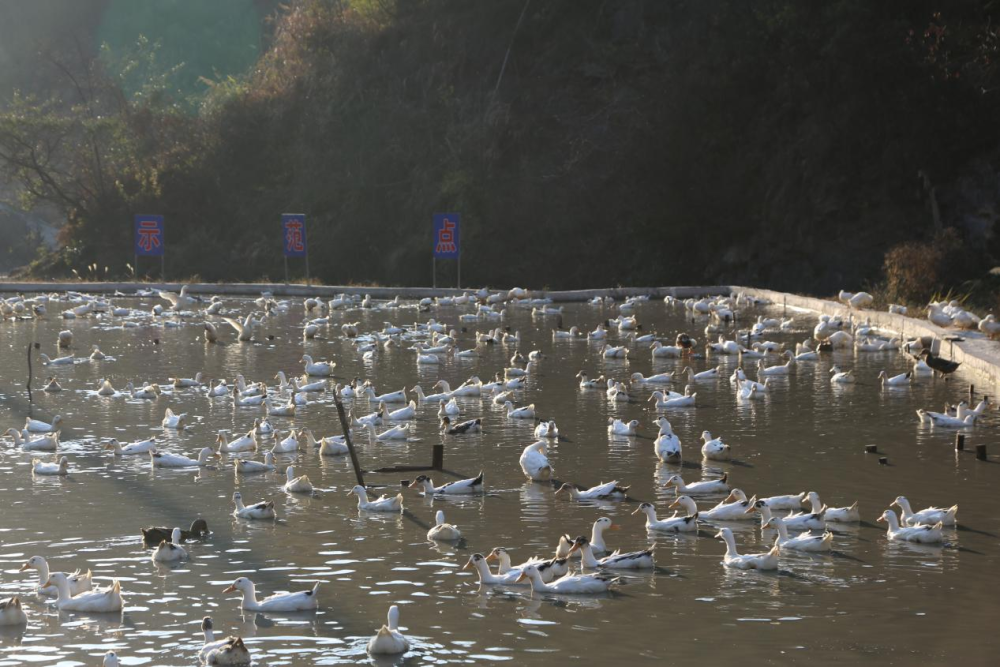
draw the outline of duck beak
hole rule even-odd
[[[230,585],[230,586],[223,590],[222,592],[224,593],[228,593],[233,592],[237,590],[234,585]]]
[[[767,528],[771,528],[772,526],[772,522],[770,521],[766,522],[768,523],[763,524],[762,529]]]
[[[518,583],[522,581],[527,578],[526,573],[522,572],[515,581],[515,583]]]
[[[30,567],[28,564],[29,563],[25,563],[20,567],[19,572],[22,572],[27,570],[31,568]]]
[[[621,526],[617,524],[612,524],[607,528],[611,530],[616,530],[616,531],[621,529]]]
[[[758,510],[755,506],[751,505],[745,512],[745,514],[751,514]]]
[[[679,500],[680,499],[676,500],[667,507],[669,508],[673,508],[678,505],[679,501]]]
[[[47,588],[51,586],[55,586],[55,584],[50,577],[41,587],[43,588]]]
[[[885,522],[885,521],[884,517],[881,516],[875,520],[878,522]]]
[[[571,554],[579,550],[580,548],[579,544],[574,544],[573,546],[567,554]]]
[[[486,556],[486,561],[489,562],[499,559],[497,555],[491,552],[491,553]],[[469,563],[471,564],[471,560]]]
[[[631,513],[633,515],[638,514],[641,508],[638,508]]]

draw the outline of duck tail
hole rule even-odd
[[[780,552],[780,548],[778,544],[776,543],[770,550],[767,555],[774,556],[778,556]]]
[[[109,591],[115,594],[119,594],[120,596],[121,590],[121,586],[119,580],[115,578]]]
[[[728,483],[728,472],[727,472],[723,474],[723,475],[720,479],[720,481],[724,483]]]
[[[947,509],[947,515],[949,519],[954,520],[957,514],[958,508],[957,504]]]
[[[849,510],[853,511],[858,509],[859,501],[856,500],[852,505],[848,507],[848,511]]]
[[[473,480],[473,485],[482,485],[484,480],[484,472],[481,470],[477,477]]]

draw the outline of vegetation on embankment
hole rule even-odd
[[[870,1],[730,0],[498,0],[477,4],[461,0],[297,0],[277,13],[265,52],[250,73],[213,82],[194,115],[175,100],[167,77],[151,74],[139,94],[126,95],[106,62],[91,60],[78,74],[71,96],[56,102],[15,97],[0,116],[0,174],[67,212],[62,248],[41,258],[29,269],[33,275],[60,276],[95,265],[123,277],[131,257],[131,215],[141,211],[166,215],[170,273],[215,281],[281,277],[279,214],[294,211],[308,214],[312,274],[329,283],[425,284],[429,281],[431,212],[449,210],[463,213],[463,282],[572,288],[617,284],[752,284],[801,292],[884,287],[887,299],[915,300],[983,276],[1000,251],[993,225],[1000,206],[1000,137],[995,7],[985,2]],[[912,257],[946,247],[941,284],[933,284]],[[123,60],[126,71],[156,71],[142,49]],[[438,262],[440,282],[453,280],[451,262]]]

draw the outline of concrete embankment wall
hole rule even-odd
[[[619,301],[631,296],[644,295],[659,298],[669,295],[682,299],[740,292],[768,299],[774,304],[847,318],[852,314],[856,320],[869,319],[877,327],[899,332],[902,337],[932,336],[941,340],[940,355],[962,363],[964,370],[977,372],[986,382],[980,390],[995,396],[1000,385],[1000,344],[985,340],[976,332],[969,333],[942,329],[925,320],[872,310],[854,311],[841,303],[810,297],[750,287],[734,286],[677,286],[679,287],[615,288],[562,291],[532,291],[533,296],[545,295],[557,302],[576,302],[589,300],[596,296],[610,296]],[[246,296],[257,296],[266,291],[280,297],[313,297],[330,298],[338,294],[368,295],[376,299],[389,299],[399,296],[406,299],[460,295],[473,290],[452,288],[336,286],[271,283],[236,283],[230,284],[197,283],[188,285],[189,292],[194,294]],[[72,290],[80,292],[109,294],[118,291],[129,295],[140,289],[158,289],[178,291],[184,283],[84,282],[0,282],[0,293],[31,293]],[[956,336],[963,337],[964,341],[950,342],[945,339]]]

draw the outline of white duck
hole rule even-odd
[[[439,487],[435,487],[432,480],[426,475],[420,475],[408,484],[408,488],[422,488],[425,495],[460,495],[479,494],[484,493],[484,474],[482,472],[475,478],[471,478],[448,483]]]
[[[580,500],[600,500],[615,499],[620,500],[626,498],[629,487],[619,486],[617,481],[614,481],[606,483],[602,483],[589,489],[566,483],[561,486],[554,494],[558,495],[565,492],[569,494],[573,499]]]
[[[400,390],[379,395],[370,384],[366,383],[362,393],[368,396],[369,400],[376,403],[407,403],[405,387]]]
[[[645,376],[641,373],[637,372],[631,375],[631,381],[633,385],[656,384],[667,384],[673,382],[675,374],[673,372],[656,374],[649,376]]]
[[[547,457],[547,444],[544,440],[540,440],[525,447],[519,459],[522,470],[527,478],[534,481],[549,481],[553,473],[553,469]]]
[[[53,597],[58,594],[58,590],[53,586],[47,585],[51,574],[47,560],[41,556],[31,556],[18,570],[22,572],[32,569],[36,571],[38,576],[38,584],[36,592],[42,596]],[[92,590],[92,573],[88,570],[87,574],[81,574],[78,570],[71,574],[63,573],[67,580],[71,596]]]
[[[643,512],[646,517],[645,523],[647,531],[666,532],[676,533],[698,531],[698,513],[696,507],[693,513],[682,516],[675,514],[671,517],[662,520],[657,518],[655,508],[651,503],[643,502],[632,514]],[[690,505],[683,504],[686,508]]]
[[[0,602],[0,627],[21,626],[27,624],[27,617],[23,609],[19,598],[15,596]]]
[[[276,518],[273,501],[265,501],[249,506],[244,505],[241,493],[236,491],[232,497],[235,508],[233,512],[233,517],[252,520],[268,520]]]
[[[409,437],[411,428],[410,424],[397,425],[389,428],[381,433],[377,432],[373,425],[367,424],[365,427],[369,434],[370,438],[377,441],[404,440]]]
[[[909,386],[912,375],[912,372],[909,372],[889,377],[885,370],[881,370],[878,377],[883,387],[888,386]]]
[[[367,653],[374,655],[392,655],[406,653],[409,649],[409,643],[407,639],[399,630],[399,607],[393,604],[389,609],[387,617],[387,625],[383,625],[375,636],[371,638],[367,646]]]
[[[14,445],[25,451],[44,451],[53,452],[58,450],[59,444],[59,437],[58,432],[47,435],[43,435],[35,438],[25,437],[31,435],[26,432],[23,434],[15,429],[9,428],[4,435],[10,435],[14,441]]]
[[[398,422],[413,419],[416,415],[416,401],[411,400],[407,406],[388,412],[387,417],[388,421],[393,422]]]
[[[208,466],[212,458],[219,458],[219,454],[208,447],[204,448],[200,451],[197,459],[192,459],[185,456],[166,453],[160,453],[154,446],[149,452],[152,467],[157,468],[170,468],[203,467]]]
[[[252,474],[275,471],[276,467],[274,461],[274,454],[270,451],[265,451],[263,462],[247,459],[236,459],[234,464],[236,472],[240,474]]]
[[[747,510],[757,499],[748,500],[742,490],[734,488],[728,497],[709,510],[699,511],[693,500],[688,496],[679,496],[670,507],[677,505],[684,507],[688,514],[698,513],[700,519],[712,521],[732,521],[753,520],[753,516],[747,514]]]
[[[510,419],[535,419],[535,407],[533,403],[529,405],[516,408],[514,406],[510,401],[506,401],[503,406],[507,417]]]
[[[941,543],[943,539],[942,530],[943,526],[940,522],[932,526],[925,525],[906,527],[900,527],[896,514],[891,510],[886,510],[876,521],[887,523],[887,536],[890,541],[908,541],[920,543]]]
[[[707,370],[696,373],[690,366],[683,368],[682,372],[687,374],[689,382],[707,381],[717,379],[721,373],[721,365]]]
[[[580,535],[575,540],[570,553],[581,551],[581,567],[593,569],[597,568],[616,569],[651,569],[655,567],[653,553],[655,546],[641,551],[622,553],[617,551],[610,555],[600,559],[595,558],[589,539]]]
[[[714,480],[705,480],[686,484],[680,475],[671,475],[664,483],[665,487],[675,487],[677,496],[686,495],[690,496],[699,495],[706,495],[729,492],[728,477],[728,473],[725,473],[720,479]]]
[[[619,579],[602,573],[594,574],[568,575],[547,584],[543,580],[536,565],[529,565],[523,569],[515,582],[529,580],[533,592],[557,594],[591,594],[607,592],[612,587],[618,583]]]
[[[478,553],[472,555],[463,568],[464,571],[474,566],[477,570],[481,585],[515,585],[521,582],[519,580],[523,568],[512,568],[505,571],[502,566],[498,574],[491,573],[486,557]]]
[[[163,563],[172,563],[189,558],[186,550],[180,546],[181,540],[181,532],[180,528],[173,528],[170,541],[163,540],[156,548],[151,557],[154,562]]]
[[[704,458],[708,460],[721,460],[723,461],[731,459],[731,447],[723,442],[721,438],[713,438],[712,434],[708,431],[703,431],[701,438],[704,444],[701,449]]]
[[[628,436],[633,436],[637,435],[637,431],[639,424],[639,420],[632,420],[628,422],[624,422],[620,419],[608,417],[608,431],[609,435]]]
[[[337,364],[324,361],[314,362],[313,358],[308,354],[304,354],[300,361],[305,364],[305,372],[307,376],[326,377],[331,376],[336,365]]]
[[[542,438],[557,439],[559,434],[556,422],[551,420],[549,421],[541,421],[536,427],[534,434],[536,438]]]
[[[678,436],[672,431],[672,427],[669,421],[665,417],[661,417],[653,422],[659,426],[659,432],[654,442],[654,450],[658,459],[662,462],[669,463],[675,463],[681,460],[681,443]]]
[[[944,414],[918,409],[916,412],[921,423],[937,427],[950,428],[961,428],[974,426],[976,420],[978,416],[974,413],[970,413],[961,419]]]
[[[420,385],[417,385],[412,388],[413,393],[415,393],[419,402],[449,400],[451,397],[450,393],[446,392],[426,395]]]
[[[267,612],[289,612],[315,610],[318,606],[318,588],[321,582],[316,582],[311,590],[292,593],[281,593],[273,595],[258,601],[254,583],[246,577],[239,577],[231,585],[221,592],[228,593],[236,591],[242,593],[243,598],[241,608],[248,611]]]
[[[428,530],[427,537],[428,540],[450,541],[456,541],[461,539],[461,533],[457,527],[451,524],[445,523],[445,516],[443,511],[437,510],[435,517],[435,525]]]
[[[763,553],[742,555],[738,553],[734,537],[730,528],[724,527],[715,536],[724,540],[726,544],[726,553],[722,563],[727,567],[744,570],[752,569],[767,570],[776,570],[778,565],[779,546],[774,546],[769,552]]]
[[[306,475],[296,477],[294,466],[289,466],[286,470],[286,482],[283,487],[285,493],[292,493],[309,494],[313,493],[313,486],[308,476]]]
[[[25,423],[24,430],[30,433],[52,433],[61,430],[62,416],[56,415],[50,423],[39,420],[28,418]]]
[[[161,424],[164,429],[179,430],[183,430],[185,426],[186,413],[174,414],[170,408],[166,408],[164,417]]]
[[[223,432],[220,431],[217,436],[218,450],[219,453],[237,453],[257,450],[257,445],[256,432],[252,429],[245,434],[231,441],[227,442]]]
[[[853,370],[847,371],[842,371],[838,366],[834,365],[830,370],[831,376],[831,383],[836,384],[847,384],[856,382],[853,374]]]
[[[33,459],[32,464],[32,470],[35,475],[50,476],[64,476],[68,474],[68,458],[63,456],[56,461],[51,463],[44,462],[39,459]]]
[[[781,517],[773,517],[761,528],[777,528],[778,534],[774,544],[782,549],[790,549],[800,551],[817,552],[830,551],[834,534],[828,531],[820,535],[814,535],[807,531],[801,533],[793,538],[789,536],[787,526]]]
[[[97,613],[121,612],[123,605],[120,584],[118,580],[114,580],[112,586],[106,589],[84,592],[77,595],[71,595],[67,574],[60,572],[50,573],[46,587],[53,586],[58,590],[56,606],[60,611],[71,611]]]
[[[366,488],[360,485],[355,485],[346,495],[357,495],[358,499],[358,509],[364,511],[387,512],[393,512],[398,513],[402,511],[403,507],[403,496],[401,493],[394,496],[383,495],[376,499],[371,501],[368,498]]]
[[[240,637],[232,637],[222,640],[215,640],[212,621],[210,617],[203,617],[202,628],[204,635],[204,644],[199,654],[200,661],[206,665],[249,665],[251,661],[250,653]]]
[[[823,518],[827,522],[856,523],[861,521],[860,511],[858,506],[859,504],[856,500],[851,506],[843,507],[827,507]],[[807,495],[807,500],[811,505],[811,513],[818,514],[823,511],[824,506],[817,492],[811,491]]]
[[[452,417],[461,415],[461,408],[454,397],[447,401],[443,400],[439,401],[439,405],[438,416],[441,417],[447,416]]]
[[[929,507],[914,513],[907,498],[899,496],[893,501],[892,506],[897,506],[901,509],[903,523],[908,526],[927,525],[933,525],[940,523],[945,526],[954,526],[957,522],[958,504],[948,508]]]
[[[271,450],[274,454],[293,453],[299,451],[302,447],[299,439],[299,435],[294,429],[290,429],[289,434],[283,439],[275,443]]]

